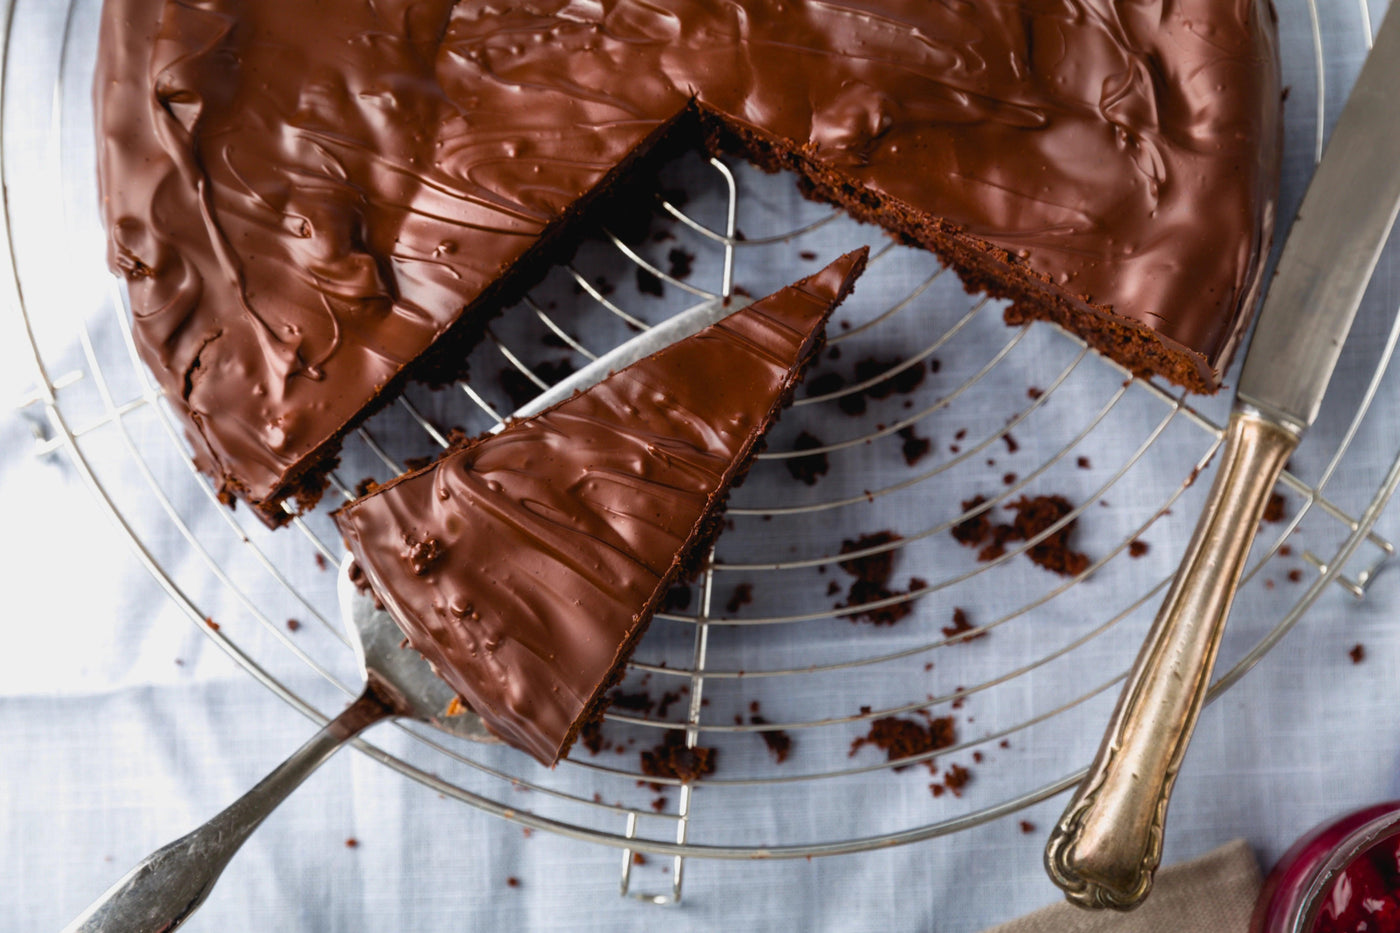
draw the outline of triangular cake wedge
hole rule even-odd
[[[371,586],[416,648],[498,736],[550,766],[567,753],[581,726],[598,717],[633,648],[677,575],[713,540],[729,489],[744,474],[764,433],[777,416],[821,340],[825,322],[865,266],[865,249],[848,254],[823,270],[633,364],[537,415],[452,449],[429,466],[401,477],[336,512],[335,521]]]

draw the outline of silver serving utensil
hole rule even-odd
[[[498,742],[473,712],[445,715],[456,694],[438,678],[417,652],[400,645],[404,637],[388,613],[376,608],[372,598],[360,592],[349,577],[351,558],[347,556],[339,569],[338,594],[343,620],[366,679],[366,687],[355,701],[246,794],[197,829],[156,851],[127,874],[66,928],[64,933],[145,933],[175,930],[202,904],[233,855],[263,820],[325,760],[364,729],[387,718],[406,717],[421,720],[452,734],[477,741]]]
[[[1094,763],[1053,832],[1046,850],[1046,870],[1072,901],[1083,906],[1131,909],[1147,896],[1161,856],[1165,817],[1172,788],[1205,696],[1223,628],[1263,509],[1286,461],[1317,414],[1363,294],[1400,206],[1400,12],[1392,9],[1383,24],[1308,189],[1284,247],[1247,356],[1216,477],[1195,532],[1172,585],[1131,672]]]
[[[445,712],[456,695],[414,650],[399,647],[404,637],[388,612],[376,609],[372,598],[359,592],[348,576],[352,558],[347,556],[340,567],[338,594],[342,615],[367,680],[360,697],[254,788],[203,826],[150,855],[64,929],[63,933],[142,933],[174,930],[200,906],[234,853],[261,822],[332,753],[366,728],[386,718],[405,716],[422,720],[455,735],[482,742],[500,742],[472,712],[446,717]],[[622,344],[512,413],[512,418],[528,417],[598,382],[612,372],[691,335],[742,308],[748,302],[717,298],[696,304]]]

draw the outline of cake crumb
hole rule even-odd
[[[949,766],[943,777],[943,785],[956,797],[960,797],[962,790],[971,779],[971,772],[966,767],[956,764]]]
[[[1128,549],[1129,556],[1133,558],[1139,558],[1147,554],[1150,549],[1150,544],[1139,539],[1134,539],[1129,542]]]
[[[632,856],[632,862],[634,865],[641,866],[647,864],[647,859],[643,853],[639,852],[634,852]]]
[[[220,631],[220,626],[211,616],[206,616],[203,620],[207,627],[214,631]]]
[[[578,740],[589,753],[595,756],[606,748],[610,748],[611,744],[604,739],[599,722],[593,721],[581,725],[578,736]]]
[[[841,561],[837,564],[841,569],[863,581],[875,583],[887,583],[891,576],[893,568],[894,553],[893,549],[884,549],[858,557]],[[892,531],[885,530],[863,535],[855,540],[843,540],[841,553],[845,554],[879,548],[902,540],[901,536]]]
[[[664,286],[662,280],[648,269],[638,266],[636,270],[636,285],[639,293],[651,295],[657,297],[664,297]]]
[[[752,603],[753,599],[753,583],[744,582],[736,585],[725,607],[726,611],[731,615],[738,613],[743,607]]]
[[[926,375],[926,363],[921,360],[902,369],[875,383],[864,390],[865,395],[870,399],[881,400],[894,393],[909,394],[921,385]],[[865,382],[901,366],[904,362],[898,359],[880,360],[873,358],[867,358],[857,362],[855,369],[855,378],[857,382]]]
[[[1033,401],[1038,400],[1044,395],[1043,390],[1035,386],[1031,386],[1026,389],[1026,394],[1029,399]]]
[[[846,386],[846,380],[839,373],[831,371],[815,374],[805,380],[806,392],[807,397],[816,397],[833,395]]]
[[[913,426],[908,426],[898,429],[897,434],[902,440],[901,451],[906,464],[911,467],[915,466],[930,452],[932,445],[932,440],[917,435]]]
[[[1293,568],[1288,571],[1286,576],[1289,582],[1294,583],[1299,583],[1303,578],[1303,574],[1301,570],[1297,568]]]
[[[692,600],[692,591],[689,585],[679,584],[671,587],[665,595],[660,608],[662,612],[675,612],[684,610],[689,607]]]
[[[845,604],[838,604],[837,608],[869,607],[841,616],[853,622],[865,622],[876,625],[893,625],[913,612],[912,599],[871,607],[870,603],[880,603],[901,596],[911,596],[927,586],[927,582],[917,577],[910,579],[908,589],[902,592],[891,589],[888,584],[892,575],[894,555],[893,548],[839,562],[838,567],[857,578],[850,586]],[[842,545],[842,553],[861,551],[902,540],[899,535],[890,530],[864,535],[855,541],[845,540]]]
[[[819,478],[829,472],[830,466],[828,457],[824,452],[786,459],[787,468],[793,478],[809,486],[815,485]],[[793,451],[817,449],[824,446],[824,441],[804,429],[793,442]]]
[[[678,280],[685,280],[692,274],[695,255],[680,247],[674,247],[668,251],[667,257],[668,263],[668,272],[671,277]]]
[[[328,567],[328,563],[324,555],[321,552],[317,551],[313,555],[315,563],[318,570],[325,571]]]
[[[301,622],[295,618],[288,618],[286,622],[286,627],[289,631],[294,632],[298,631],[301,627]]]
[[[1270,495],[1261,520],[1267,523],[1279,523],[1286,517],[1287,509],[1287,500],[1281,493],[1275,492]]]
[[[942,634],[947,638],[951,639],[964,633],[972,631],[975,627],[970,621],[965,610],[961,608],[954,608],[952,618],[952,625],[941,627]],[[961,640],[969,641],[984,637],[988,634],[984,630]]]
[[[1353,664],[1360,664],[1365,659],[1366,653],[1364,645],[1358,642],[1349,650],[1348,654]]]
[[[1040,535],[1073,511],[1073,506],[1061,495],[1047,495],[1034,497],[1024,496],[1005,507],[1017,513],[1012,523],[993,526],[985,511],[954,525],[950,532],[956,541],[966,546],[979,548],[978,561],[987,562],[1000,558],[1006,551],[1006,544],[1016,541],[1029,541]],[[1078,522],[1076,517],[1028,549],[1025,553],[1032,561],[1046,569],[1065,576],[1077,576],[1088,568],[1090,561],[1087,555],[1074,550],[1070,544],[1070,538]],[[987,501],[983,496],[977,496],[962,503],[963,512],[969,512]]]
[[[1091,462],[1089,457],[1085,456],[1079,456],[1076,461],[1078,468],[1088,470],[1086,469],[1091,469]]]
[[[658,717],[663,719],[667,718],[670,707],[681,699],[682,693],[688,692],[683,686],[679,692],[667,691],[663,693],[657,705],[656,711]],[[702,700],[702,705],[708,705],[708,699]]]
[[[356,837],[350,837],[345,840],[345,845],[347,848],[354,849],[359,847],[360,843]]]
[[[673,778],[688,783],[714,772],[717,760],[717,749],[702,746],[686,747],[685,742],[685,732],[681,730],[667,730],[661,743],[650,749],[640,752],[640,765],[642,773],[649,776]]]
[[[896,761],[948,747],[957,740],[952,717],[929,718],[926,724],[913,719],[893,717],[881,717],[872,721],[868,733],[853,740],[848,756],[853,758],[864,745],[872,745],[885,752],[888,761]],[[936,773],[935,760],[930,758],[923,762],[931,773]],[[894,770],[899,771],[910,765],[895,765]]]
[[[1039,566],[1063,576],[1077,576],[1086,570],[1091,560],[1086,555],[1073,549],[1070,544],[1070,538],[1077,524],[1077,518],[1071,520],[1026,551],[1028,557]],[[1031,540],[1040,535],[1073,511],[1071,503],[1062,496],[1050,495],[1031,498],[1023,497],[1011,506],[1016,512],[1013,526],[1020,540]]]
[[[792,737],[785,730],[765,730],[758,732],[777,764],[782,764],[787,760],[791,752],[792,744]],[[768,721],[764,717],[757,715],[752,715],[748,721],[753,725],[766,725]]]
[[[509,876],[506,880],[507,886],[511,888],[519,888],[521,885],[519,878],[515,876]]]
[[[1019,825],[1020,831],[1024,834],[1030,834],[1035,832],[1037,828],[1033,822],[1026,820],[1020,820]]]
[[[954,525],[951,530],[951,534],[958,542],[968,546],[974,546],[982,543],[990,533],[991,526],[987,511],[983,511]],[[987,501],[983,496],[978,495],[961,503],[962,513],[969,513]]]

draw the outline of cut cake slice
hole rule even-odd
[[[698,560],[715,537],[729,489],[744,474],[766,429],[774,421],[822,339],[824,323],[864,268],[864,249],[616,373],[543,412],[451,449],[433,464],[399,478],[335,512],[335,521],[369,582],[416,648],[498,736],[550,766],[567,753],[581,727],[601,715],[608,694],[668,588]]]

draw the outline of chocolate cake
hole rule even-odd
[[[453,448],[432,465],[401,477],[336,512],[335,519],[358,564],[415,647],[499,737],[550,765],[566,754],[582,726],[599,717],[635,643],[677,579],[703,553],[717,532],[723,504],[820,341],[824,322],[865,265],[865,250],[849,254],[820,272],[612,375],[544,412]]]
[[[1196,391],[1213,391],[1248,322],[1272,228],[1279,157],[1280,101],[1273,19],[1267,0],[1181,0],[1171,5],[1110,0],[885,0],[728,0],[381,0],[324,6],[301,0],[105,0],[95,87],[100,183],[112,267],[127,279],[138,348],[184,422],[198,463],[227,497],[240,496],[275,523],[284,497],[314,501],[341,436],[412,376],[454,377],[489,316],[530,285],[578,232],[576,219],[636,172],[638,160],[693,142],[798,173],[805,191],[938,253],[973,287],[1013,299],[1008,320],[1055,319],[1136,372],[1154,372]]]

